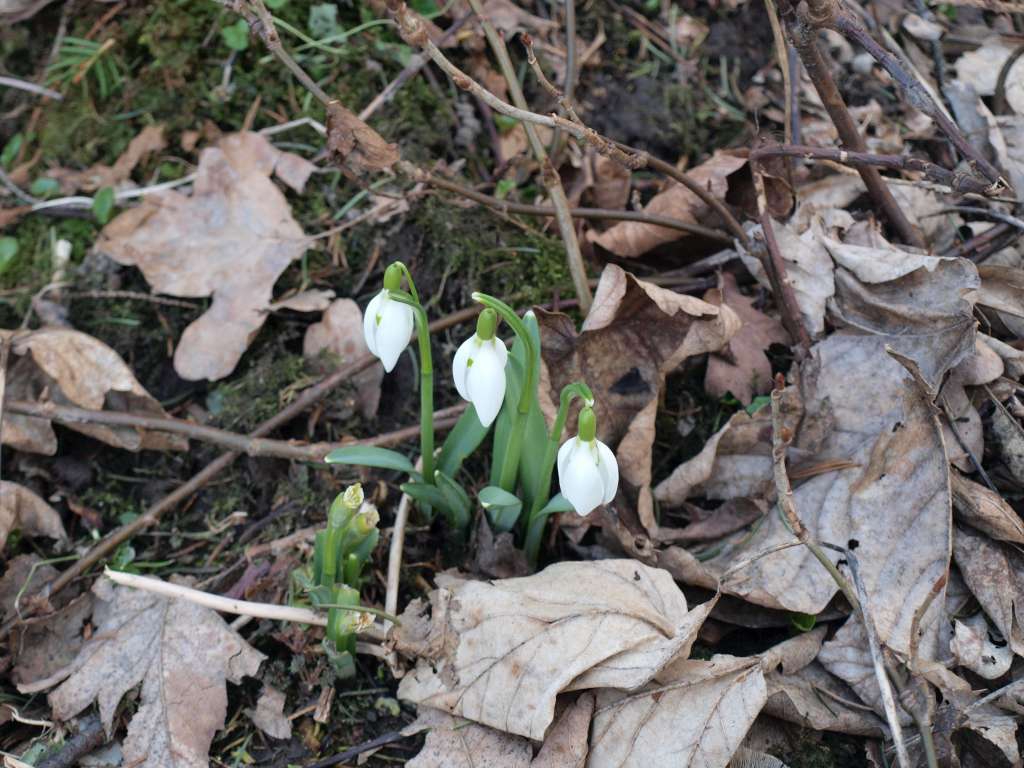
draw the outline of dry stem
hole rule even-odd
[[[299,461],[321,462],[328,453],[337,448],[354,445],[389,446],[414,438],[419,434],[420,428],[418,424],[369,438],[341,443],[299,443],[292,441],[253,437],[174,418],[63,406],[52,403],[21,401],[9,401],[4,405],[10,413],[50,420],[63,424],[100,424],[184,435],[189,438],[218,445],[246,455],[282,458]],[[467,405],[460,404],[434,412],[435,429],[444,430],[453,426]]]
[[[802,62],[837,130],[842,143],[852,151],[866,152],[867,148],[856,124],[848,110],[815,39],[816,28],[809,26],[805,20],[797,18],[796,10],[791,0],[780,0],[779,5],[780,14],[785,21],[790,38],[800,57]],[[923,249],[927,247],[922,235],[909,221],[875,168],[861,165],[857,169],[872,198],[904,242]],[[830,4],[835,0],[816,0],[811,9],[810,17],[818,23],[824,23],[828,20],[819,18],[826,12],[818,4]]]

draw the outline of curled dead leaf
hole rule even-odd
[[[635,258],[660,245],[677,240],[687,235],[676,230],[640,222],[621,222],[600,233],[591,230],[587,236],[590,241],[621,257]],[[706,224],[710,209],[696,194],[679,184],[674,183],[665,190],[657,194],[643,209],[645,213],[667,215],[691,223]],[[687,172],[690,177],[716,197],[723,198],[727,190],[727,177],[748,162],[744,156],[724,151],[718,151],[708,160]]]
[[[448,576],[438,578],[439,589],[432,595],[433,610],[428,634],[438,642],[398,643],[398,650],[417,654],[417,667],[402,679],[399,697],[535,740],[542,740],[553,719],[557,694],[567,691],[611,687],[630,691],[644,685],[674,660],[686,657],[710,608],[709,602],[689,611],[684,597],[667,573],[630,560],[606,560],[594,562],[561,562],[529,577],[488,582],[460,581]]]
[[[373,129],[338,101],[332,101],[327,106],[327,147],[337,163],[358,174],[380,171],[388,169],[401,158],[396,144],[388,143]]]
[[[60,514],[44,500],[29,489],[19,484],[7,481],[0,481],[0,552],[2,552],[9,534],[14,530],[19,530],[27,536],[45,536],[64,543],[68,539]]]
[[[72,329],[47,327],[31,332],[0,331],[11,342],[13,354],[19,357],[8,372],[7,397],[35,402],[50,402],[96,410],[105,409],[166,417],[166,413],[157,401],[144,389],[118,354],[98,339]],[[129,450],[186,450],[188,443],[185,437],[133,428],[78,423],[67,427],[110,445]],[[51,455],[57,451],[56,436],[48,420],[11,413],[4,416],[2,428],[2,442],[17,449]]]

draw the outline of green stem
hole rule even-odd
[[[514,493],[527,417],[536,386],[537,376],[536,348],[532,336],[524,323],[510,306],[500,300],[486,294],[473,292],[472,299],[496,311],[512,329],[523,343],[526,351],[526,369],[522,388],[516,412],[512,417],[512,422],[499,481],[499,486],[510,493]]]
[[[535,565],[539,556],[540,546],[548,515],[539,515],[548,500],[554,466],[570,405],[574,397],[578,397],[590,406],[593,402],[593,394],[585,382],[579,381],[565,386],[561,391],[559,407],[546,447],[538,484],[534,491],[532,507],[528,517],[525,550],[530,565]]]
[[[404,270],[412,293],[393,290],[389,291],[390,298],[412,307],[415,315],[420,363],[420,388],[421,410],[420,419],[422,470],[423,482],[434,485],[434,474],[433,374],[432,356],[429,333],[429,323],[425,310],[416,298],[415,289],[407,270]]]

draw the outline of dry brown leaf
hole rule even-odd
[[[30,600],[57,576],[57,571],[51,565],[42,563],[42,558],[35,554],[26,554],[15,557],[7,562],[5,569],[0,579],[0,616],[5,621],[19,615],[24,608],[26,601]]]
[[[271,311],[289,310],[299,312],[322,312],[328,309],[335,297],[335,292],[331,290],[312,289],[297,293],[275,301],[270,306]]]
[[[711,606],[710,602],[688,611],[685,598],[667,573],[631,560],[606,560],[594,562],[561,562],[529,577],[488,582],[460,581],[448,576],[438,577],[429,629],[417,615],[422,605],[407,611],[410,627],[399,635],[398,650],[418,656],[416,668],[402,679],[399,689],[400,698],[438,709],[508,732],[541,741],[553,719],[556,698],[561,692],[606,687],[633,690],[645,684],[676,658],[685,658]],[[417,626],[427,637],[409,637]]]
[[[291,721],[284,715],[285,694],[272,686],[264,685],[254,710],[246,710],[246,713],[257,727],[268,736],[274,739],[291,739],[292,731]]]
[[[742,498],[734,498],[726,501],[712,511],[700,510],[703,516],[678,529],[662,529],[663,539],[667,541],[692,542],[716,540],[756,522],[768,512],[768,505],[760,499]],[[688,504],[692,512],[697,512],[698,508]]]
[[[792,674],[773,672],[766,674],[768,698],[764,709],[765,713],[810,729],[831,731],[859,736],[878,737],[888,732],[881,719],[863,708],[852,689],[816,661]]]
[[[539,17],[528,12],[510,0],[488,0],[483,4],[482,13],[494,27],[504,33],[509,37],[523,31],[540,36],[548,34],[559,28],[559,24],[555,21]]]
[[[0,3],[0,21],[6,26],[30,18],[54,0],[2,0]]]
[[[401,158],[396,144],[388,143],[374,130],[338,101],[332,101],[327,106],[327,147],[335,162],[358,174],[381,171],[389,168]]]
[[[677,240],[687,235],[676,230],[640,222],[621,222],[602,232],[588,231],[588,239],[620,257],[637,257],[660,245]],[[670,187],[656,195],[643,209],[645,213],[671,216],[686,222],[706,225],[710,209],[698,196],[682,185],[673,183]],[[723,198],[727,190],[726,178],[747,163],[746,157],[719,150],[709,160],[686,172],[690,177],[716,197]]]
[[[735,334],[741,322],[728,306],[720,307],[640,281],[613,264],[605,268],[590,311],[578,335],[570,317],[537,310],[542,340],[541,406],[551,422],[561,388],[572,381],[585,380],[594,392],[600,439],[611,444],[621,437],[617,452],[622,480],[640,490],[639,512],[641,520],[653,537],[657,533],[649,487],[651,480],[651,455],[658,401],[665,375],[689,357],[721,349]]]
[[[718,656],[710,661],[690,661],[676,667],[674,677],[648,689],[632,694],[611,690],[599,691],[593,723],[588,768],[726,768],[766,701],[766,686],[760,664],[754,659]]]
[[[66,722],[96,701],[106,733],[111,734],[115,712],[124,694],[141,683],[141,698],[123,743],[125,764],[143,764],[149,768],[207,767],[209,747],[216,731],[224,726],[227,703],[226,681],[238,683],[246,676],[254,676],[264,656],[252,648],[212,610],[184,600],[172,600],[150,593],[117,586],[103,578],[92,587],[96,602],[94,635],[86,641],[72,666],[69,678],[48,695],[54,718]]]
[[[1024,432],[1018,419],[997,406],[992,412],[991,419],[991,429],[988,436],[993,450],[1003,462],[1006,468],[1018,483],[1024,482]]]
[[[801,434],[819,431],[825,436],[816,447],[817,459],[842,459],[842,468],[810,478],[794,489],[795,504],[812,538],[855,548],[868,596],[867,604],[883,642],[898,650],[907,650],[914,612],[948,568],[951,513],[947,459],[931,409],[923,402],[905,369],[885,352],[890,338],[837,332],[816,345],[800,371],[806,407]],[[812,614],[822,611],[835,593],[837,586],[806,548],[800,546],[763,557],[744,569],[743,578],[729,582],[725,590],[761,605]],[[702,563],[681,548],[671,548],[660,555],[659,564],[685,579],[711,588],[729,565],[792,540],[792,535],[779,516],[771,513],[754,533],[735,534],[723,541],[722,553]],[[923,658],[934,658],[937,643],[934,605],[921,626],[930,630],[920,644]]]
[[[528,575],[532,570],[522,549],[516,547],[514,538],[511,532],[503,532],[495,536],[485,515],[480,515],[474,547],[473,571],[491,578],[503,579]]]
[[[1013,267],[993,265],[982,265],[977,268],[981,283],[977,293],[977,304],[981,307],[990,310],[1009,333],[1018,338],[1024,337],[1024,270]]]
[[[116,160],[113,166],[97,164],[83,171],[64,169],[51,170],[45,175],[60,181],[62,194],[71,194],[79,190],[90,192],[106,187],[115,187],[130,178],[132,172],[141,160],[150,154],[162,151],[167,145],[162,124],[155,124],[144,127],[130,142],[124,153]]]
[[[763,408],[751,415],[744,410],[734,414],[724,426],[707,441],[699,454],[680,465],[664,480],[655,487],[654,496],[659,503],[671,507],[679,506],[691,497],[700,495],[713,500],[724,500],[768,497],[773,484],[770,448],[771,431],[770,410]]]
[[[342,361],[349,362],[369,353],[364,337],[362,322],[362,311],[352,299],[336,299],[323,314],[321,321],[308,327],[303,341],[303,355],[307,358],[314,358],[326,351]],[[384,371],[383,367],[378,361],[351,379],[357,390],[358,407],[365,418],[370,418],[376,414],[379,404]]]
[[[7,481],[0,481],[0,552],[2,552],[11,531],[19,530],[26,536],[46,536],[61,542],[66,542],[67,534],[60,516],[46,501],[27,488],[19,484]]]
[[[999,494],[984,486],[966,478],[954,471],[951,475],[951,483],[954,506],[959,520],[995,539],[1024,545],[1024,523],[1019,515]]]
[[[427,730],[426,740],[420,753],[406,764],[410,768],[530,768],[532,753],[532,747],[529,740],[482,725],[456,718],[445,712],[427,707],[420,707],[417,720],[402,732],[408,735]]]
[[[1017,43],[1006,40],[997,35],[985,40],[981,47],[963,54],[955,64],[958,80],[970,85],[979,96],[990,96],[994,94],[1001,69],[1017,47]],[[1024,59],[1018,59],[1007,74],[1005,82],[1005,95],[1008,102],[1018,114],[1024,114]]]
[[[69,405],[96,410],[104,409],[164,417],[167,413],[136,379],[130,369],[113,349],[89,335],[67,328],[43,328],[26,333],[0,330],[0,336],[10,339],[13,354],[21,358],[8,370],[7,396],[13,399]],[[125,427],[78,423],[67,427],[113,446],[131,450],[186,450],[189,444],[183,436]],[[2,428],[2,442],[17,449],[51,455],[57,450],[56,435],[47,419],[5,413]]]
[[[590,726],[596,703],[595,694],[585,691],[563,710],[550,729],[540,751],[531,764],[531,768],[585,768],[589,751],[589,736]]]
[[[755,395],[768,393],[772,386],[772,370],[766,351],[773,344],[789,344],[788,335],[778,320],[763,313],[754,307],[754,301],[740,292],[734,276],[723,272],[719,278],[719,287],[705,293],[704,300],[717,306],[725,304],[738,315],[743,324],[739,331],[732,337],[723,351],[709,355],[704,389],[712,396],[718,398],[729,392],[744,405],[749,405]]]
[[[957,526],[953,538],[953,552],[956,563],[968,587],[1015,654],[1024,656],[1024,606],[1020,597],[1024,592],[1024,557],[1010,546],[992,540],[968,527]]]
[[[266,317],[275,281],[293,260],[303,255],[308,243],[285,198],[269,177],[277,161],[277,152],[264,137],[252,132],[226,135],[217,146],[201,151],[197,176],[191,197],[173,190],[146,196],[141,205],[118,216],[102,230],[96,248],[121,264],[137,266],[155,291],[181,297],[213,297],[212,307],[185,329],[174,356],[175,371],[186,380],[219,379],[231,373]]]
[[[596,207],[614,210],[624,209],[629,200],[631,173],[628,168],[606,156],[595,153],[593,159],[593,183],[590,192]]]
[[[91,594],[85,593],[77,597],[62,608],[49,615],[25,620],[12,629],[12,647],[15,651],[15,665],[10,679],[19,687],[30,686],[47,678],[57,670],[66,669],[74,660],[80,651],[83,641],[81,634],[83,626],[92,614],[93,603]]]
[[[773,230],[786,267],[787,278],[792,287],[804,323],[812,337],[820,336],[824,331],[824,324],[826,304],[835,292],[832,261],[826,249],[818,240],[816,229],[809,229],[799,234],[793,224],[785,225],[773,221]],[[741,249],[739,253],[744,264],[763,286],[770,288],[770,282],[759,258]]]
[[[963,620],[954,620],[954,636],[949,645],[956,664],[967,668],[987,680],[994,680],[1004,675],[1010,668],[1013,658],[1013,651],[1006,643],[997,644],[993,642],[989,625],[984,615],[980,612]]]
[[[937,393],[946,372],[974,352],[974,292],[980,285],[976,266],[966,259],[937,257],[910,253],[893,248],[871,248],[846,244],[825,238],[823,242],[836,263],[834,307],[839,318],[849,325],[876,334],[887,334],[893,350],[913,362],[930,393]]]

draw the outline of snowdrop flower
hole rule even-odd
[[[414,327],[414,314],[413,307],[390,298],[389,291],[400,289],[402,273],[397,264],[392,264],[385,272],[382,290],[369,303],[364,314],[364,334],[367,347],[371,353],[380,359],[386,372],[390,372],[395,366],[399,357],[409,343]]]
[[[579,433],[561,446],[556,457],[561,492],[580,516],[585,516],[598,506],[611,502],[617,491],[619,476],[616,458],[607,445],[596,439],[596,420],[592,408],[584,407],[580,413],[578,422]]]
[[[486,428],[494,421],[503,403],[506,389],[506,366],[508,353],[504,343],[495,336],[497,313],[488,307],[481,314],[478,320],[476,333],[459,347],[453,361],[453,377],[456,388],[460,396],[473,404],[481,424]]]

